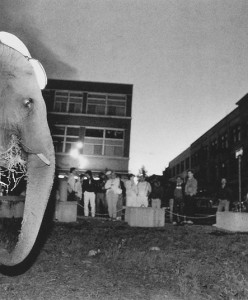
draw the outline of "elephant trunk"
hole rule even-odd
[[[0,265],[11,266],[21,263],[29,254],[32,249],[37,237],[47,205],[47,204],[53,184],[55,167],[55,160],[53,147],[51,147],[50,155],[45,155],[50,162],[50,165],[45,164],[36,154],[28,154],[27,167],[27,172],[28,180],[26,193],[25,206],[21,230],[17,243],[13,251],[9,253],[5,250],[0,250]]]

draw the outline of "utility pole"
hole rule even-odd
[[[235,155],[237,160],[238,158],[238,184],[239,198],[239,202],[240,212],[241,210],[241,204],[242,200],[241,195],[242,191],[241,182],[242,181],[241,174],[241,167],[243,151],[243,148],[242,147],[237,150],[236,149]]]

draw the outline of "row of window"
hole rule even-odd
[[[113,156],[122,157],[124,154],[124,130],[115,129],[99,128],[85,128],[85,133],[83,139],[80,133],[81,127],[77,126],[71,126],[55,125],[52,133],[54,145],[56,153],[68,153],[75,148],[78,142],[83,140],[83,145],[82,154],[88,155],[109,156]]]
[[[87,97],[83,98],[83,92],[71,91],[55,91],[54,112],[78,113],[82,113],[100,115],[126,116],[126,110],[127,102],[126,95],[116,94],[89,93],[86,93]],[[84,107],[86,107],[85,113],[84,111]]]
[[[200,161],[205,161],[208,157],[209,152],[210,154],[215,155],[217,150],[221,150],[228,149],[229,147],[229,142],[233,144],[237,143],[241,141],[241,128],[239,125],[234,128],[233,128],[231,132],[232,132],[231,139],[228,138],[228,134],[227,132],[222,135],[221,135],[219,139],[217,138],[211,141],[210,146],[210,147],[207,145],[203,146],[200,150],[191,155],[191,166],[194,168],[199,162]],[[189,158],[186,158],[188,159],[182,161],[172,168],[171,173],[172,171],[172,177],[174,177],[178,174],[182,173],[183,172],[189,168]]]
[[[171,173],[171,177],[175,177],[177,175],[189,169],[190,167],[190,162],[189,157],[179,163],[171,169],[172,175]]]

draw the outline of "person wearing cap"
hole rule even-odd
[[[94,179],[93,178],[92,173],[89,169],[85,173],[85,177],[86,175],[87,179],[83,180],[82,186],[82,190],[84,195],[84,216],[87,217],[89,216],[89,205],[90,203],[91,211],[91,217],[95,217],[95,207],[96,189],[96,183]]]
[[[137,207],[137,186],[134,180],[135,176],[134,174],[128,174],[128,178],[125,182],[126,194],[126,206],[133,207]]]
[[[105,173],[108,178],[107,182],[105,184],[106,194],[106,198],[108,206],[108,210],[109,216],[110,218],[115,220],[117,216],[117,204],[119,197],[119,196],[122,192],[122,191],[120,187],[120,178],[117,177],[115,173],[116,172],[109,171]]]

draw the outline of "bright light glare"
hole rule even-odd
[[[70,152],[70,156],[74,158],[78,158],[79,157],[79,153],[78,149],[72,149]]]
[[[80,155],[78,159],[79,161],[79,168],[82,169],[86,168],[88,160],[87,162],[87,159],[82,155]]]
[[[81,142],[77,142],[76,145],[77,149],[82,149],[83,147],[83,143]]]

